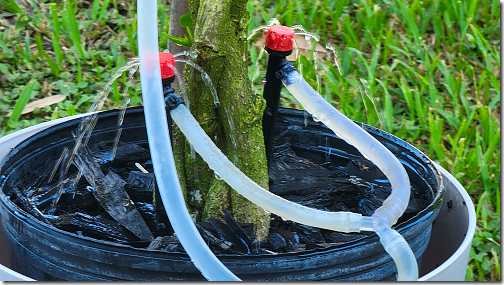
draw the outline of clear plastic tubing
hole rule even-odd
[[[285,219],[312,226],[342,232],[376,231],[385,249],[391,256],[395,262],[398,269],[398,281],[417,280],[418,276],[417,264],[414,255],[405,239],[381,220],[373,217],[364,217],[360,214],[349,212],[328,212],[306,207],[282,198],[264,189],[241,172],[215,145],[184,105],[179,105],[178,107],[170,111],[170,115],[179,128],[212,170],[230,185],[234,189],[242,195],[265,210],[276,214]]]
[[[373,217],[378,218],[385,222],[389,227],[396,223],[398,219],[405,211],[409,202],[410,194],[410,184],[408,176],[405,169],[396,157],[384,146],[368,133],[333,107],[320,95],[295,71],[291,69],[282,79],[282,81],[288,90],[301,104],[306,110],[317,118],[335,133],[357,149],[368,159],[372,161],[385,175],[389,180],[392,188],[392,192],[378,209],[374,212]]]
[[[239,279],[217,259],[200,235],[186,207],[181,188],[177,175],[167,125],[164,98],[162,92],[162,84],[159,63],[159,57],[156,0],[145,0],[137,1],[138,21],[138,43],[140,59],[140,74],[148,138],[156,180],[164,206],[173,228],[179,240],[195,265],[205,278],[212,281],[239,281]]]
[[[360,232],[363,219],[361,214],[346,212],[333,212],[323,211],[303,206],[280,197],[266,190],[253,181],[240,171],[220,150],[207,135],[184,105],[180,105],[169,112],[173,120],[184,134],[189,142],[193,145],[196,152],[207,162],[208,166],[228,184],[234,189],[247,199],[261,207],[265,210],[276,214],[285,219],[292,220],[306,225],[344,232]]]
[[[409,202],[410,194],[410,183],[405,169],[395,156],[378,141],[332,106],[321,96],[293,69],[284,68],[285,72],[282,81],[288,90],[301,104],[308,112],[314,115],[323,123],[339,136],[358,149],[362,154],[373,162],[387,177],[391,184],[392,192],[372,216],[374,229],[379,236],[384,248],[393,258],[398,268],[398,280],[416,280],[418,276],[418,267],[413,252],[403,237],[394,230],[390,228],[404,212]]]

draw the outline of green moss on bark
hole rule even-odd
[[[205,131],[229,159],[243,172],[254,181],[264,188],[268,187],[267,161],[265,155],[261,121],[264,108],[264,100],[259,96],[254,95],[251,89],[247,68],[246,31],[249,16],[246,10],[246,1],[200,0],[202,1],[188,1],[190,11],[195,23],[193,49],[198,52],[197,62],[209,75],[218,93],[221,108],[216,111],[210,90],[204,83],[199,72],[186,67],[185,78],[191,112],[200,123]],[[261,241],[268,235],[270,215],[244,198],[222,181],[217,179],[213,172],[199,156],[191,157],[190,146],[181,136],[180,132],[176,131],[175,146],[182,149],[175,152],[177,162],[181,165],[179,170],[185,180],[187,203],[198,219],[221,218],[223,206],[229,209],[238,222],[253,222],[256,226],[256,235]],[[196,201],[191,194],[196,190],[200,190],[202,201]],[[232,118],[235,128],[234,133],[229,124],[228,115]],[[232,141],[231,136],[236,136],[236,144]]]

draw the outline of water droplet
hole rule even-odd
[[[332,148],[330,147],[329,146],[328,138],[326,136],[325,141],[325,147],[327,151],[325,154],[326,160],[330,160],[329,159],[331,155]]]
[[[149,173],[144,167],[137,162],[135,162],[135,166],[141,171],[144,173]]]
[[[235,127],[234,122],[231,115],[230,109],[226,107],[224,108],[228,121],[228,122],[230,129],[229,135],[233,146],[236,151],[238,147],[237,144],[237,140]]]
[[[190,144],[190,148],[191,160],[195,161],[196,159],[196,153],[194,147],[194,145]]]
[[[311,37],[306,35],[304,38],[305,38],[305,41],[309,44],[307,45],[311,45]]]
[[[0,177],[0,187],[1,187],[3,188],[6,181],[7,181],[7,177],[3,175]]]
[[[200,190],[195,190],[190,192],[194,200],[199,201],[201,201],[202,200],[201,195],[201,194]]]
[[[220,177],[215,171],[214,174],[215,179],[219,180],[223,180],[222,177]]]
[[[199,182],[199,173],[195,165],[194,170],[194,172],[193,181],[197,183]]]
[[[271,18],[268,24],[269,27],[270,25],[270,27],[274,25],[281,25],[281,24],[278,19],[273,17],[274,18]]]

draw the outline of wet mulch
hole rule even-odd
[[[78,149],[68,175],[63,178],[63,168],[53,173],[54,162],[33,171],[33,176],[17,183],[10,198],[13,202],[36,218],[57,228],[83,236],[125,244],[140,248],[176,252],[184,252],[170,225],[159,196],[155,191],[156,185],[148,146],[120,142],[113,160],[111,151],[113,142],[104,141],[90,147],[83,146]],[[328,211],[350,211],[369,216],[379,207],[391,191],[388,181],[378,168],[367,160],[357,158],[345,164],[329,160],[322,164],[315,163],[308,158],[298,156],[291,146],[288,130],[275,137],[274,153],[269,165],[270,191],[289,200],[310,207]],[[253,234],[254,224],[238,223],[225,208],[222,219],[212,219],[197,223],[197,228],[215,254],[270,254],[308,250],[344,243],[362,238],[373,233],[343,233],[311,227],[286,220],[272,214],[270,233],[266,242],[258,242]],[[399,222],[404,221],[426,207],[432,201],[422,196],[412,185],[413,195],[407,210]],[[77,169],[82,169],[79,177]],[[61,159],[68,159],[69,154]]]

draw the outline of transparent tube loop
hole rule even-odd
[[[315,116],[335,133],[352,145],[375,164],[388,178],[392,187],[392,192],[371,217],[364,217],[361,226],[361,230],[368,230],[372,227],[379,237],[381,242],[385,249],[391,256],[396,264],[398,272],[398,281],[410,281],[418,279],[418,267],[416,259],[406,240],[396,231],[390,228],[405,211],[409,202],[410,194],[410,182],[405,169],[395,156],[372,136],[332,106],[319,94],[294,70],[290,67],[281,80],[288,90],[301,104],[306,110]]]
[[[170,115],[179,128],[210,168],[234,189],[249,200],[266,210],[287,219],[300,223],[316,227],[342,232],[377,231],[385,248],[397,264],[399,281],[414,280],[418,279],[418,272],[416,260],[409,246],[402,236],[388,226],[380,219],[369,217],[364,217],[360,214],[348,212],[330,212],[317,210],[300,205],[282,198],[262,188],[239,170],[220,150],[207,135],[184,105],[178,107],[170,111]]]
[[[381,207],[376,210],[373,216],[382,220],[390,227],[397,222],[398,218],[402,215],[407,207],[410,196],[410,184],[408,176],[405,169],[395,156],[384,146],[368,133],[333,107],[319,94],[295,71],[292,70],[283,77],[282,81],[288,90],[301,104],[305,109],[323,123],[335,133],[360,151],[364,156],[372,161],[385,175],[389,180],[392,187],[392,191]]]
[[[240,171],[220,150],[207,135],[184,105],[180,105],[169,112],[173,120],[195,149],[212,170],[225,181],[234,189],[242,195],[265,210],[278,215],[285,219],[291,220],[312,226],[342,232],[359,232],[362,221],[362,214],[347,212],[333,212],[323,211],[303,206],[280,197],[266,190],[253,181]]]
[[[207,279],[236,281],[240,280],[216,258],[199,234],[187,210],[176,172],[166,120],[158,120],[166,116],[163,99],[159,65],[157,31],[156,0],[145,0],[138,3],[138,35],[142,91],[144,98],[145,115],[149,144],[158,185],[165,208],[172,225],[181,243],[195,265]],[[345,232],[358,231],[369,228],[368,218],[363,224],[363,217],[359,214],[347,212],[327,212],[309,208],[290,202],[263,189],[239,171],[213,143],[204,132],[185,106],[181,105],[170,112],[173,119],[195,148],[214,171],[225,180],[228,184],[247,198],[267,210],[288,219],[308,225]],[[396,231],[389,228],[389,223],[395,223],[404,210],[403,203],[405,196],[409,201],[409,180],[407,195],[398,191],[392,193],[381,208],[386,209],[373,215],[374,227],[385,248],[398,264],[399,278],[403,280],[415,277],[402,272],[407,269],[415,271],[416,261],[413,254],[414,266],[411,266],[411,250],[403,238]],[[300,76],[294,70],[283,83],[309,112],[311,108],[304,105],[303,93],[309,94],[305,97],[313,100],[313,93],[321,98]],[[394,183],[390,176],[393,168],[389,168],[380,162],[373,161],[389,178],[394,190]],[[332,129],[331,120],[326,121],[332,114],[319,113],[315,111],[316,116]],[[374,151],[379,151],[380,147],[373,147],[364,151],[357,147],[364,154],[374,156]],[[315,100],[315,107],[325,105],[319,100]],[[410,263],[401,264],[401,260],[410,258]],[[376,228],[377,224],[384,226]]]

